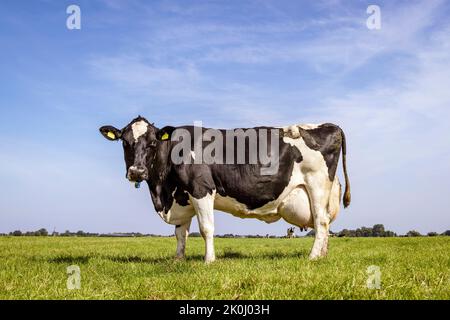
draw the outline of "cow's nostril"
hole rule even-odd
[[[145,180],[149,177],[148,176],[147,169],[144,167],[131,166],[128,171],[127,178],[132,181]]]

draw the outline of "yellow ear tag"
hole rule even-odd
[[[107,133],[107,137],[109,137],[109,138],[114,140],[115,138],[116,140],[116,137],[114,133],[110,131]]]
[[[161,140],[165,140],[169,139],[169,137],[168,133],[164,133],[161,138]]]

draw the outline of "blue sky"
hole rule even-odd
[[[331,230],[381,224],[401,234],[413,228],[422,232],[450,230],[450,196],[445,196],[450,188],[450,19],[450,2],[440,1],[229,1],[0,1],[0,231],[47,229],[100,232],[129,231],[169,234],[173,229],[155,214],[146,186],[136,191],[126,179],[121,144],[104,141],[97,131],[101,125],[110,124],[122,127],[140,113],[158,126],[188,124],[200,119],[205,126],[227,128],[242,126],[332,122],[340,125],[346,132],[348,144],[348,165],[352,188],[353,203],[348,210],[342,210]],[[287,224],[280,222],[271,225],[252,219],[243,220],[221,213],[216,213],[216,233],[235,233],[284,234]],[[378,4],[381,9],[381,30],[369,30],[366,26],[368,4]],[[66,9],[72,3],[81,7],[81,30],[68,30]],[[192,231],[199,229],[194,222]]]

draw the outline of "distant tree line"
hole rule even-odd
[[[44,228],[43,228],[36,231],[31,231],[23,232],[19,230],[15,230],[15,231],[9,233],[10,236],[48,236],[48,231]]]
[[[19,230],[16,230],[8,234],[4,234],[0,233],[0,236],[48,236],[71,237],[142,237],[146,236],[155,237],[162,237],[161,235],[151,234],[143,234],[138,232],[122,233],[95,233],[85,232],[81,230],[76,232],[72,232],[68,230],[64,232],[58,232],[54,231],[50,233],[44,228],[35,231],[31,231],[23,232]]]
[[[396,233],[392,231],[386,230],[383,224],[375,224],[372,228],[368,227],[364,227],[358,228],[355,230],[344,229],[336,234],[336,236],[341,237],[396,237],[397,235]]]
[[[71,237],[165,237],[164,235],[150,234],[143,234],[138,232],[124,233],[91,233],[82,231],[72,232],[68,230],[62,233],[54,231],[50,234],[44,227],[36,231],[31,231],[23,232],[19,230],[16,230],[7,234],[0,233],[0,236],[48,236]],[[376,224],[372,227],[362,227],[355,230],[348,229],[344,229],[338,232],[334,232],[330,231],[330,235],[336,237],[395,237],[399,236],[393,231],[385,230],[384,224]],[[222,235],[216,235],[217,238],[283,238],[286,236],[264,235],[236,235],[229,233]],[[402,237],[416,237],[427,236],[431,237],[436,236],[450,236],[450,229],[440,234],[436,232],[430,232],[424,235],[415,230],[411,230],[404,235],[399,235]],[[200,232],[191,232],[189,237],[201,237]],[[315,234],[314,230],[310,230],[305,236],[314,236]],[[174,235],[165,235],[170,236]]]
[[[429,237],[435,236],[439,236],[438,232],[430,232],[425,235],[423,235],[419,232],[415,230],[408,231],[405,235],[397,235],[394,231],[385,230],[384,224],[376,224],[372,227],[362,227],[355,230],[344,229],[339,232],[333,233],[335,232],[330,231],[330,235],[338,237],[398,237],[396,236],[405,237],[412,237],[431,236]],[[450,236],[450,230],[448,230],[439,235],[445,236]],[[314,236],[316,231],[312,230],[305,236]]]

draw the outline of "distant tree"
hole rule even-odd
[[[446,236],[450,236],[450,230],[446,230],[446,231],[441,234],[441,235]]]
[[[396,237],[397,235],[397,234],[393,232],[388,230],[389,231],[385,231],[384,236],[385,237]]]
[[[86,235],[84,231],[80,230],[78,231],[77,231],[76,235],[80,237],[82,237]]]
[[[369,227],[362,227],[361,230],[364,238],[365,237],[371,237],[373,234],[373,229]]]
[[[341,230],[339,233],[338,231],[338,236],[341,237],[350,237],[351,235],[351,234],[350,230],[346,229]]]
[[[191,237],[201,237],[201,234],[198,232],[193,232],[188,235]]]
[[[375,237],[381,237],[385,236],[385,229],[383,224],[375,224],[372,229],[372,236]]]
[[[421,233],[415,230],[410,230],[412,231],[408,231],[406,235],[408,237],[419,237],[423,235],[419,234]]]
[[[22,232],[20,230],[16,230],[12,232],[11,231],[10,235],[15,236],[22,236]]]
[[[343,230],[337,233],[338,238],[339,237],[391,237],[398,236],[394,232],[387,230],[385,230],[385,228],[383,224],[375,224],[372,228],[366,227],[357,228],[356,230],[343,229]]]
[[[225,234],[224,233],[223,238],[234,238],[234,235],[232,234]]]
[[[429,232],[428,231],[427,236],[431,237],[438,236],[438,233],[436,232]]]
[[[35,233],[36,236],[46,236],[48,235],[48,231],[44,228],[42,228],[37,231]]]
[[[356,237],[368,237],[372,236],[372,228],[362,227],[357,229],[356,230]]]

